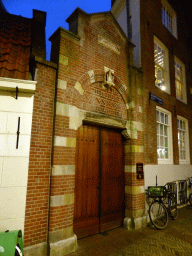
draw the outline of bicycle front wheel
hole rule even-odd
[[[170,207],[170,215],[173,220],[175,220],[176,219],[178,215],[178,211],[176,202],[176,198],[174,197],[175,198],[170,198],[170,203],[169,201]]]
[[[150,205],[149,210],[149,216],[152,223],[155,227],[155,228],[159,229],[163,229],[167,226],[168,220],[168,213],[166,208],[164,204],[160,202],[156,201],[155,201]]]

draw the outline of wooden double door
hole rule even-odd
[[[78,129],[77,134],[76,159],[75,188],[74,231],[78,238],[80,238],[109,230],[121,226],[124,218],[124,174],[123,151],[123,141],[120,133],[114,130],[95,126],[83,125]]]

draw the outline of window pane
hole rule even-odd
[[[180,141],[180,148],[182,151],[183,147],[183,143],[184,142]]]
[[[183,100],[184,96],[184,90],[185,88],[183,72],[185,68],[183,63],[176,59],[175,62],[175,81],[176,91],[176,95],[179,100]]]
[[[160,134],[160,124],[157,124],[157,134]]]
[[[163,135],[163,126],[164,125],[160,124],[160,135]]]
[[[166,148],[165,153],[165,158],[168,159],[168,148]]]
[[[187,140],[186,142],[187,137],[186,130],[185,131],[187,123],[183,120],[178,119],[178,126],[179,124],[178,131],[178,142],[179,152],[179,156],[180,160],[186,160],[186,146]]]
[[[163,149],[164,145],[164,137],[162,136],[160,136],[160,145]]]
[[[161,123],[164,123],[164,113],[161,112]]]
[[[183,140],[183,136],[182,131],[179,131],[180,135],[180,140]]]
[[[160,149],[160,157],[162,160],[163,156],[162,149]]]
[[[177,118],[177,128],[181,127],[179,125],[179,120]]]
[[[183,159],[186,159],[186,153],[184,149],[183,154]]]
[[[165,147],[168,148],[168,139],[169,138],[165,137]]]
[[[168,116],[169,115],[165,114],[165,124],[168,124]]]
[[[185,127],[185,122],[183,120],[183,130],[187,129]]]
[[[159,148],[160,144],[160,139],[158,135],[157,137],[157,145]]]
[[[184,151],[180,150],[180,159],[183,160],[183,152]]]
[[[182,129],[182,121],[180,119],[180,129]]]
[[[157,123],[157,154],[159,159],[169,159],[169,153],[168,155],[169,145],[169,137],[168,139],[169,132],[168,119],[168,115],[163,112],[159,111],[158,110],[157,116],[157,120],[158,118],[160,123]]]
[[[158,123],[159,121],[159,111],[156,111],[156,119]]]
[[[167,126],[164,126],[164,135],[167,136],[168,135],[167,130]]]

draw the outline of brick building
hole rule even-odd
[[[36,78],[37,84],[34,102],[28,182],[25,227],[25,255],[31,255],[34,251],[40,255],[46,255],[47,249],[51,255],[62,255],[75,250],[78,238],[104,231],[120,226],[131,216],[140,211],[144,215],[145,208],[144,189],[143,179],[137,181],[135,173],[129,173],[129,166],[143,161],[143,151],[142,106],[143,102],[142,93],[142,72],[132,65],[132,58],[133,44],[128,41],[124,33],[110,12],[92,14],[88,14],[77,8],[68,19],[69,31],[59,28],[50,38],[52,43],[51,62],[47,62],[35,57],[37,72]],[[135,196],[132,192],[132,186],[137,186],[139,193]],[[137,107],[133,112],[132,103],[137,102]],[[55,69],[57,74],[56,86],[54,85]]]
[[[134,63],[137,67],[141,67],[143,71],[143,85],[144,89],[143,93],[144,105],[144,153],[145,189],[149,185],[155,185],[156,174],[158,178],[158,184],[160,185],[177,180],[184,180],[192,175],[191,156],[192,137],[191,136],[191,121],[192,116],[191,107],[191,98],[192,88],[190,58],[191,54],[188,41],[189,35],[184,17],[179,2],[162,0],[148,1],[141,1],[133,0],[131,1],[112,1],[112,8],[111,10],[121,27],[135,45],[134,54]]]
[[[34,70],[31,64],[31,58],[36,55],[45,58],[45,29],[46,13],[34,10],[32,19],[30,19],[8,13],[3,5],[2,1],[0,1],[0,199],[1,208],[0,213],[0,231],[6,230],[19,229],[24,230],[28,173],[30,145],[34,95],[35,93],[37,82],[33,80],[34,74]],[[38,38],[37,28],[42,31]]]
[[[46,13],[37,10],[33,10],[33,18],[31,19],[15,15],[9,14],[0,0],[0,203],[1,207],[0,214],[0,231],[20,229],[24,232],[25,248],[27,244],[28,233],[35,233],[35,238],[29,241],[31,245],[47,240],[47,226],[48,220],[47,216],[49,199],[49,180],[51,151],[49,147],[43,150],[43,158],[41,154],[41,165],[39,164],[38,155],[38,150],[42,150],[43,146],[42,141],[52,141],[52,129],[50,140],[49,137],[49,132],[44,123],[49,121],[48,126],[53,122],[53,104],[48,108],[46,102],[54,99],[55,77],[55,73],[56,64],[45,61],[45,35]],[[31,215],[39,218],[38,231],[33,227]],[[31,194],[35,195],[32,201],[30,201]],[[36,174],[32,167],[36,166]],[[38,124],[43,124],[44,130]],[[37,73],[39,69],[41,76]],[[41,144],[36,143],[40,140]],[[41,208],[35,208],[34,205]],[[36,156],[34,152],[37,152]],[[37,74],[38,80],[36,79]],[[40,218],[41,213],[42,219]]]
[[[125,1],[112,1],[111,12],[88,14],[77,8],[67,20],[69,24],[69,31],[60,27],[50,38],[52,45],[50,62],[45,60],[44,41],[40,36],[45,27],[45,13],[37,11],[35,20],[42,28],[32,33],[27,63],[27,72],[24,80],[36,85],[31,114],[32,122],[30,133],[30,149],[28,153],[27,178],[23,219],[22,225],[10,226],[24,230],[25,255],[64,255],[75,250],[79,238],[102,232],[123,225],[127,228],[138,228],[146,225],[147,219],[145,203],[145,188],[149,185],[155,185],[155,178],[157,174],[159,186],[167,182],[192,176],[190,151],[191,111],[190,76],[189,55],[185,41],[184,27],[176,9],[163,0],[145,1],[129,1],[130,5],[127,9]],[[9,229],[0,222],[0,229]],[[2,159],[2,167],[6,160]]]

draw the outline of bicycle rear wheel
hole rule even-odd
[[[178,216],[178,211],[177,207],[176,198],[174,197],[169,199],[170,201],[169,200],[170,214],[171,217],[174,221]]]
[[[167,226],[168,220],[168,215],[167,210],[164,204],[158,201],[155,201],[150,205],[149,210],[149,216],[152,223],[155,227],[155,228],[159,229],[163,229]]]

